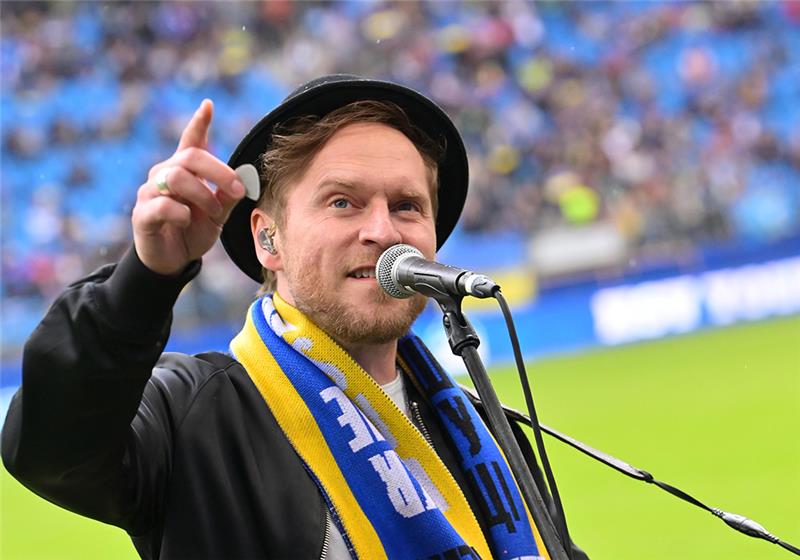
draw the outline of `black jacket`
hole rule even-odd
[[[56,301],[26,344],[23,360],[23,383],[10,405],[2,436],[2,455],[6,468],[26,486],[46,499],[67,509],[127,530],[142,558],[320,558],[326,528],[327,510],[324,500],[242,366],[226,354],[212,353],[193,356],[163,352],[169,333],[172,307],[181,289],[200,270],[197,262],[176,279],[152,274],[130,250],[117,266],[107,266],[69,287]],[[406,383],[431,442],[464,491],[486,534],[488,514],[482,512],[425,401]],[[517,425],[512,423],[541,490],[544,486],[527,440]]]

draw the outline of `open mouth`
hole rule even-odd
[[[361,267],[356,269],[355,269],[348,273],[348,278],[363,279],[375,279],[375,271],[374,267]]]

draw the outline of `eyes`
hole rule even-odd
[[[396,212],[413,212],[422,213],[422,209],[417,201],[406,200],[398,203],[392,208]],[[354,204],[347,198],[343,197],[339,197],[332,200],[328,205],[332,208],[343,210],[353,208]]]
[[[422,210],[417,206],[419,205],[414,202],[409,201],[405,201],[400,203],[396,206],[396,211],[414,211],[418,212]]]

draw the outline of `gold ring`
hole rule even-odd
[[[167,181],[167,177],[169,172],[171,168],[165,167],[160,170],[157,174],[155,178],[155,182],[159,195],[169,196],[171,193],[171,191]]]

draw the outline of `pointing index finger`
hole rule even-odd
[[[176,152],[191,147],[206,149],[208,144],[208,134],[213,115],[213,105],[212,101],[208,99],[204,99],[183,131]]]

